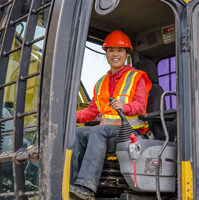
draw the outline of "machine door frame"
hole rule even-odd
[[[177,132],[178,148],[178,199],[199,199],[198,192],[199,191],[198,184],[198,165],[197,155],[198,147],[196,143],[199,133],[197,133],[198,129],[198,120],[196,111],[198,107],[199,98],[196,90],[198,90],[197,76],[197,54],[198,48],[196,43],[197,35],[194,35],[194,29],[196,32],[194,25],[194,21],[199,12],[198,8],[199,0],[178,0],[174,1],[170,0],[160,0],[162,1],[170,6],[174,12],[175,18],[176,44],[176,67],[177,101],[177,126],[178,134]]]
[[[68,199],[70,170],[70,160],[72,151],[72,147],[75,137],[77,98],[80,80],[81,70],[90,17],[92,9],[93,1],[91,0],[56,0],[54,5],[46,49],[46,54],[44,64],[40,111],[40,149],[41,163],[40,172],[41,180],[40,185],[41,191],[39,195],[39,199],[51,200],[58,199]]]
[[[199,104],[199,93],[198,95],[199,85],[198,81],[199,73],[198,69],[199,55],[199,5],[199,1],[193,1],[188,4],[187,11],[188,9],[188,15],[189,19],[188,20],[190,32],[190,44],[191,66],[191,81],[192,95],[191,93],[192,100],[191,104],[192,118],[192,130],[191,134],[192,140],[191,138],[192,144],[192,159],[193,165],[192,163],[193,175],[193,195],[194,199],[199,199],[199,157],[198,159],[199,147],[197,141],[199,141],[199,120],[198,116]]]
[[[40,127],[41,139],[41,172],[42,177],[40,199],[68,199],[68,193],[70,166],[70,160],[72,152],[72,147],[75,137],[75,125],[77,98],[80,76],[85,44],[86,40],[93,1],[87,0],[57,0],[55,2],[48,39],[43,77],[43,86],[42,90]],[[193,59],[191,56],[193,51],[190,46],[190,24],[192,17],[190,19],[190,11],[198,2],[198,0],[175,0],[159,0],[171,6],[175,16],[176,42],[176,67],[177,83],[178,121],[178,185],[178,199],[185,199],[194,196],[196,200],[198,196],[198,189],[196,186],[198,170],[196,156],[193,152],[193,134],[196,129],[196,114],[193,118],[193,111],[197,109],[198,96],[195,96],[195,101],[191,98],[193,94],[192,87],[198,88],[192,77],[197,71],[193,69]],[[198,148],[196,144],[194,148]],[[62,183],[62,176],[64,181]],[[51,98],[45,98],[46,96]]]

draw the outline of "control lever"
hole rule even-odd
[[[132,128],[126,118],[122,111],[120,109],[116,109],[117,112],[120,117],[122,122],[117,135],[117,143],[120,142],[124,142],[129,140],[130,138],[131,133],[134,133],[136,136],[136,133]],[[113,97],[109,97],[109,101],[111,102],[115,99]]]
[[[129,125],[129,124],[125,116],[121,110],[120,109],[116,109],[116,110],[122,121],[122,125]],[[109,101],[111,102],[115,99],[113,97],[109,97]]]

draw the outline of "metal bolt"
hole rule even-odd
[[[12,19],[10,22],[11,27],[12,25],[13,27],[14,22]]]

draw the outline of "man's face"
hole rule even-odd
[[[128,55],[127,54],[126,49],[122,47],[109,47],[107,50],[106,56],[107,60],[111,67],[112,73],[115,73],[121,69],[124,65]]]

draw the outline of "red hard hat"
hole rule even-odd
[[[120,47],[129,48],[131,52],[133,50],[133,46],[132,48],[131,42],[128,36],[121,31],[120,30],[116,30],[112,32],[105,38],[104,43],[102,48],[104,49],[102,50],[106,50],[106,48],[111,47]]]

